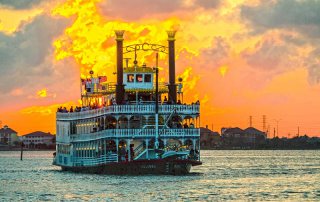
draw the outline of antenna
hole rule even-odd
[[[159,124],[158,109],[159,105],[158,100],[159,96],[158,87],[158,70],[159,72],[158,65],[158,51],[156,54],[156,65],[155,69],[156,77],[156,81],[155,98],[156,96],[155,101],[155,112],[156,130],[155,145],[155,149],[158,149],[159,147],[159,140],[158,142],[159,134]]]
[[[126,68],[128,68],[128,66],[129,60],[132,58],[124,58],[126,62]]]

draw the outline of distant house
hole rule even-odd
[[[50,134],[52,133],[47,133],[40,131],[36,131],[22,136],[23,138],[23,142],[27,148],[54,148],[55,146],[55,135]]]
[[[211,130],[206,126],[206,128],[202,127],[200,129],[200,142],[201,148],[215,148],[219,147],[220,144],[221,146],[221,137],[219,133]]]
[[[221,133],[223,137],[229,137],[238,138],[242,136],[243,136],[244,132],[243,130],[237,127],[233,128],[223,128],[221,129]]]
[[[243,130],[240,128],[236,127],[234,128],[222,128],[221,133],[224,145],[231,146],[235,148],[251,148],[264,143],[266,139],[266,133],[263,132],[255,128],[251,127],[247,128],[248,129]]]
[[[4,127],[0,129],[0,143],[3,145],[7,145],[12,146],[18,143],[19,139],[17,135],[17,132],[10,128],[6,125]]]
[[[267,135],[266,133],[261,131],[257,129],[252,127],[248,127],[248,128],[244,130],[245,136],[245,137],[247,140],[247,141],[252,143],[255,142],[259,141],[263,141],[267,139]]]

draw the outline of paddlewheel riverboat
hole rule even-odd
[[[175,69],[175,31],[168,31],[168,47],[160,45],[146,43],[123,46],[123,30],[115,31],[117,47],[117,83],[106,82],[106,77],[94,77],[94,72],[90,71],[91,78],[81,80],[82,90],[81,94],[82,106],[69,109],[59,108],[56,117],[57,136],[56,141],[56,150],[53,164],[59,166],[64,170],[79,172],[106,174],[185,174],[189,173],[192,166],[201,165],[200,156],[200,106],[199,102],[188,104],[183,103],[183,96],[181,80],[176,84]],[[158,83],[158,53],[168,54],[169,74],[169,83]],[[137,56],[138,51],[156,51],[156,65],[152,68],[144,64],[138,65]],[[134,53],[134,60],[132,66],[129,65],[129,59],[122,56],[130,52]],[[124,68],[123,65],[124,58],[127,64]]]

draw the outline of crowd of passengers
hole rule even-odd
[[[109,105],[106,104],[108,103],[105,103],[101,105],[94,104],[89,106],[83,106],[81,107],[77,106],[75,107],[71,106],[69,110],[65,107],[62,107],[62,106],[57,109],[57,112],[66,113],[80,112],[85,111],[102,108],[108,106],[117,105],[115,100],[116,99],[112,98]],[[171,101],[168,101],[167,97],[165,96],[164,100],[162,103],[160,99],[161,104],[175,104]],[[193,102],[192,101],[192,105],[200,105],[200,101],[198,99],[195,103]],[[127,100],[123,103],[126,105],[130,105],[131,103]],[[142,97],[140,97],[139,102],[139,104],[142,104],[143,102]],[[176,104],[181,105],[182,105],[181,101],[179,99]],[[186,105],[186,103],[182,104],[185,105]]]

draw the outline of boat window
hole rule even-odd
[[[127,82],[134,82],[134,74],[128,74],[127,77]]]
[[[136,82],[143,82],[143,75],[141,74],[137,74],[136,77]]]
[[[145,74],[144,81],[147,82],[151,82],[151,74]]]

